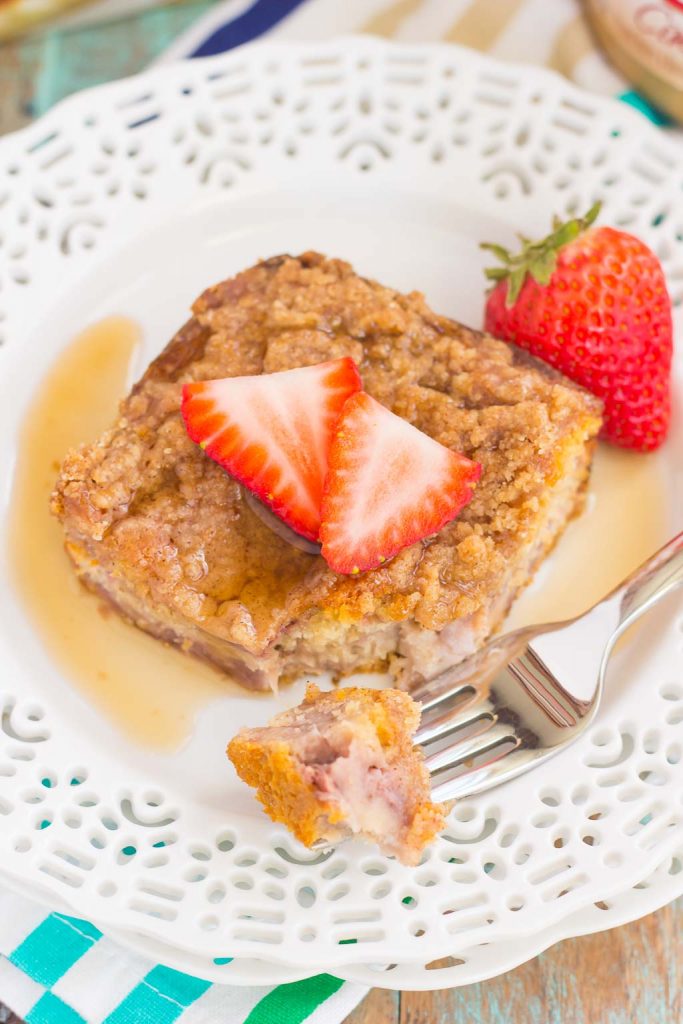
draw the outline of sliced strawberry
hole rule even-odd
[[[376,567],[406,547],[440,530],[471,500],[473,488],[481,473],[480,465],[445,447],[387,409],[365,393],[358,393],[348,400],[337,426],[329,457],[329,467],[322,504],[322,524],[320,530],[323,556],[335,572],[353,574]]]
[[[211,380],[187,384],[183,390],[181,411],[190,438],[201,446],[209,456],[254,493],[293,529],[311,540],[317,540],[320,526],[320,506],[331,438],[342,408],[347,399],[362,387],[357,367],[349,356],[312,366],[269,374]]]

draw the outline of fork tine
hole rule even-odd
[[[441,694],[446,689],[452,689],[467,681],[470,672],[463,673],[463,666],[477,656],[473,656],[439,672],[434,676],[424,679],[420,682],[415,682],[410,686],[411,693],[417,701],[421,703],[429,701],[431,697]]]
[[[499,723],[493,715],[481,730],[461,741],[425,757],[425,764],[431,774],[456,765],[461,762],[474,757],[507,739],[517,742],[514,731],[509,724]]]
[[[518,736],[515,746],[502,746],[499,742],[483,750],[481,754],[488,752],[492,755],[485,761],[469,767],[463,765],[453,766],[453,770],[444,769],[434,781],[432,787],[432,799],[438,803],[469,797],[490,787],[492,766],[497,762],[504,762],[497,776],[497,781],[502,781],[508,777],[513,777],[529,763],[523,741]],[[460,767],[460,771],[455,770]]]
[[[456,701],[460,702],[471,699],[477,695],[477,688],[468,680],[440,690],[427,699],[421,700],[416,696],[413,698],[420,703],[423,717],[430,711],[442,704],[448,701]]]
[[[493,713],[493,706],[490,701],[482,699],[475,702],[469,700],[465,705],[459,704],[456,708],[435,716],[430,716],[419,728],[412,739],[414,743],[423,746],[450,733],[460,731],[476,721],[484,715]]]

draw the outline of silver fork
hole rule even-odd
[[[644,563],[616,589],[581,616],[566,621],[520,629],[490,641],[480,652],[418,687],[412,694],[422,705],[422,721],[414,740],[422,749],[432,778],[432,798],[437,802],[468,797],[513,778],[546,761],[578,739],[596,715],[603,691],[608,663],[616,641],[632,623],[683,582],[683,532]]]

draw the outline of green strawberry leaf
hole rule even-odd
[[[583,223],[584,229],[590,227],[596,220],[600,212],[601,206],[602,204],[600,200],[596,200],[583,219]]]
[[[527,271],[523,265],[514,269],[510,274],[508,280],[508,290],[506,300],[508,306],[514,305],[518,297],[525,280]]]
[[[509,251],[502,246],[495,243],[480,243],[480,248],[486,250],[490,251],[500,259],[503,263],[508,263],[510,259]]]
[[[579,221],[575,219],[569,221],[564,224],[551,236],[550,243],[553,248],[559,248],[574,240],[579,234],[581,230],[581,226]]]
[[[556,266],[558,252],[577,238],[593,224],[599,215],[601,204],[597,200],[582,217],[574,217],[562,223],[557,217],[553,218],[553,229],[547,237],[534,242],[520,235],[521,250],[514,254],[497,243],[481,243],[480,248],[492,252],[504,266],[485,269],[485,276],[492,283],[491,288],[495,287],[504,280],[508,281],[506,303],[508,307],[515,304],[529,273],[540,285],[549,285]]]
[[[540,284],[547,285],[552,277],[557,261],[557,251],[549,250],[540,254],[536,260],[530,265],[529,271],[534,279]]]

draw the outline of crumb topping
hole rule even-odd
[[[431,630],[476,611],[493,589],[513,551],[531,537],[544,491],[570,467],[578,449],[600,429],[600,402],[511,346],[432,313],[420,293],[401,294],[356,275],[347,263],[310,253],[272,258],[204,292],[194,304],[192,316],[121,405],[119,422],[96,442],[68,454],[53,496],[52,510],[64,521],[68,540],[84,545],[143,594],[200,624],[203,630],[241,645],[257,655],[291,622],[319,611],[340,621],[357,622],[370,615],[389,622],[410,618]],[[305,365],[348,354],[358,363],[367,392],[435,439],[482,464],[484,471],[471,503],[438,535],[406,549],[384,566],[351,579],[335,575],[320,558],[285,545],[248,509],[238,485],[188,439],[179,411],[182,384],[187,381],[269,372]]]

